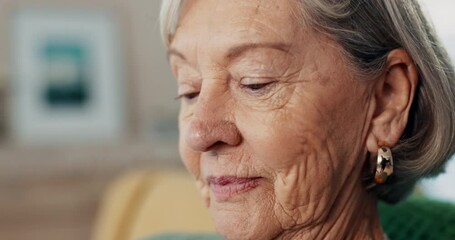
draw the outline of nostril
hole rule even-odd
[[[222,141],[218,141],[216,142],[210,146],[210,149],[215,149],[222,146],[226,144],[226,143]]]

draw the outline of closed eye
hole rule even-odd
[[[177,100],[178,99],[192,100],[196,98],[199,94],[199,92],[189,92],[191,93],[186,93],[178,95],[175,99]]]
[[[264,88],[273,83],[274,82],[268,82],[266,83],[259,83],[249,84],[245,84],[243,85],[244,87],[254,91],[260,90]]]

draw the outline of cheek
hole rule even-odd
[[[197,165],[198,167],[198,154],[190,149],[186,143],[184,137],[180,135],[179,148],[179,152],[183,163],[189,172],[195,176],[197,176],[199,171]]]
[[[287,107],[272,112],[262,113],[253,119],[252,114],[245,114],[245,119],[237,119],[247,124],[243,128],[244,137],[250,143],[249,148],[254,156],[254,166],[263,170],[262,174],[271,182],[269,193],[274,199],[273,210],[283,225],[291,225],[298,220],[310,221],[317,216],[322,216],[323,207],[317,207],[318,203],[323,206],[329,205],[331,200],[323,198],[330,195],[330,187],[336,176],[335,162],[337,158],[331,150],[327,130],[318,113],[314,108],[300,104],[293,106],[292,100]]]
[[[360,141],[359,131],[352,130],[352,134],[345,134],[348,128],[356,129],[355,124],[362,125],[358,120],[345,115],[356,111],[350,106],[340,106],[339,102],[346,103],[346,99],[340,95],[321,94],[307,95],[297,92],[296,97],[290,100],[286,107],[273,112],[266,113],[260,117],[255,117],[256,121],[245,118],[244,122],[250,123],[249,126],[255,126],[245,138],[254,140],[250,146],[253,150],[256,160],[255,164],[262,167],[272,182],[275,201],[274,211],[277,217],[281,217],[281,225],[291,225],[297,222],[304,225],[325,218],[328,210],[335,200],[347,176],[353,167],[356,156],[350,154],[342,143],[347,142],[356,146],[361,146],[355,141]]]
[[[334,201],[337,191],[334,187],[339,179],[339,170],[336,166],[339,159],[335,151],[330,150],[328,139],[322,134],[315,132],[307,131],[297,136],[298,142],[294,143],[294,148],[290,148],[292,153],[287,154],[286,165],[282,165],[278,171],[274,182],[276,201],[275,211],[280,211],[282,215],[291,217],[289,224],[297,222],[304,225],[313,223],[324,218],[328,208]]]
[[[188,123],[181,117],[180,116],[179,123],[179,152],[182,160],[185,166],[192,175],[198,179],[200,174],[199,164],[200,158],[200,153],[192,150],[188,145],[185,137],[187,133],[188,129]]]
[[[206,207],[210,207],[210,194],[208,186],[202,178],[200,166],[201,157],[201,153],[192,150],[187,144],[185,139],[186,129],[184,124],[180,120],[179,127],[179,152],[184,165],[191,174],[192,174],[196,181],[196,186],[199,191],[206,206]]]

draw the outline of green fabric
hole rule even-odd
[[[390,240],[455,240],[455,205],[450,203],[441,202],[422,198],[412,198],[395,205],[388,205],[384,203],[379,203],[379,211],[383,228]],[[221,240],[223,238],[215,234],[197,234],[169,233],[145,239],[148,240]]]
[[[425,240],[429,239],[446,240],[455,240],[455,205],[450,203],[436,201],[423,198],[412,198],[395,205],[388,205],[384,203],[379,203],[379,211],[383,228],[390,240]]]

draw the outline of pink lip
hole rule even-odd
[[[215,197],[221,201],[225,201],[239,194],[244,193],[248,191],[257,187],[260,177],[247,178],[232,176],[223,176],[217,177],[211,176],[206,179],[210,185],[211,190]]]

